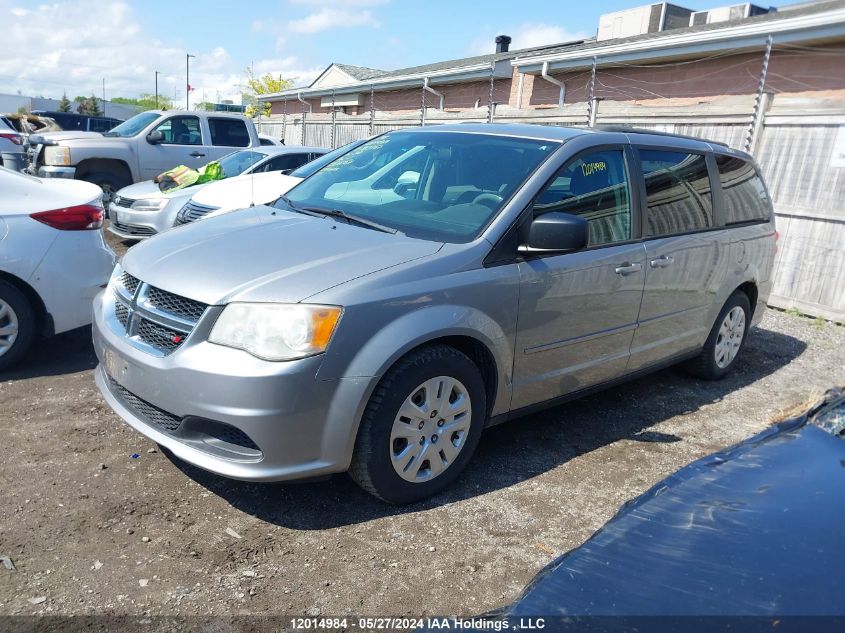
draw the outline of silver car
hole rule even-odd
[[[110,232],[125,240],[143,240],[173,227],[178,211],[189,201],[192,196],[210,183],[205,183],[165,193],[160,190],[158,184],[151,179],[125,187],[119,190],[109,203]],[[328,152],[325,148],[298,146],[263,146],[231,152],[219,160],[225,178],[254,173],[277,172],[287,173]]]
[[[100,363],[95,378],[106,401],[126,422],[183,460],[228,477],[253,481],[291,480],[347,471],[364,489],[391,503],[407,503],[432,495],[453,482],[470,459],[485,427],[681,361],[703,378],[718,379],[733,367],[751,325],[760,320],[770,288],[776,236],[770,199],[751,156],[714,143],[656,133],[510,125],[458,124],[391,132],[375,138],[314,173],[269,207],[261,206],[180,228],[130,250],[95,303],[94,342]]]

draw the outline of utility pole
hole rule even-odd
[[[159,97],[158,88],[158,77],[160,73],[161,72],[156,70],[155,73],[155,108],[157,109],[159,108],[159,104],[158,95]]]
[[[190,58],[194,58],[196,56],[191,54],[186,54],[186,110],[189,110],[189,103],[190,89],[191,91],[189,80],[189,72]]]
[[[106,107],[105,86],[105,78],[102,78],[102,94],[103,112],[104,117],[106,113]]]

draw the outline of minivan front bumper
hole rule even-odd
[[[95,372],[95,381],[107,403],[125,422],[184,461],[229,478],[250,481],[275,481],[314,477],[347,470],[350,461],[358,421],[370,378],[319,380],[317,374],[323,358],[319,356],[288,362],[267,362],[242,352],[205,341],[210,324],[201,323],[178,350],[168,356],[156,357],[130,345],[113,320],[113,301],[107,288],[94,302],[93,344],[100,363]]]

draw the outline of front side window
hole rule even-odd
[[[177,116],[169,118],[154,129],[161,132],[164,138],[161,144],[192,145],[202,145],[202,138],[199,119],[193,116]]]
[[[631,207],[624,158],[621,150],[608,150],[582,155],[566,164],[534,201],[534,216],[553,211],[567,213],[585,218],[588,222],[589,235],[588,247],[631,240]]]
[[[285,200],[294,207],[339,210],[400,231],[412,237],[460,244],[475,239],[489,222],[543,160],[559,147],[559,142],[491,134],[432,130],[391,132],[367,142],[324,166],[288,193]]]
[[[642,171],[645,179],[647,205],[648,209],[645,236],[652,237],[678,234],[706,229],[714,226],[710,183],[705,156],[700,154],[658,150],[640,150],[639,154]]]
[[[771,202],[761,179],[751,163],[737,157],[722,155],[717,155],[716,160],[725,206],[725,221],[726,225],[766,220],[770,217]]]
[[[275,157],[271,159],[257,169],[257,171],[265,172],[280,171],[289,171],[295,169],[308,162],[309,153],[292,153]]]
[[[220,118],[209,118],[208,123],[211,136],[212,145],[216,146],[239,147],[246,147],[250,145],[250,138],[244,121],[238,119]]]

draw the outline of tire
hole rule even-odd
[[[353,480],[366,491],[388,503],[403,504],[415,502],[435,494],[452,484],[470,460],[480,438],[487,416],[486,388],[478,368],[466,355],[451,347],[439,345],[413,351],[398,361],[382,378],[372,395],[364,412],[358,434],[349,473]],[[443,415],[447,403],[438,397],[436,390],[449,389],[448,398],[454,406],[454,411]],[[399,409],[403,408],[412,415],[402,416]]]
[[[26,352],[34,340],[36,331],[35,316],[33,309],[25,295],[14,286],[0,279],[0,372],[7,370],[17,363]]]
[[[746,340],[751,317],[750,303],[746,294],[738,289],[730,296],[720,312],[699,355],[687,363],[687,369],[694,375],[707,380],[718,380],[724,378],[730,371],[739,355]]]
[[[108,210],[108,204],[116,192],[126,186],[132,184],[131,180],[120,174],[112,172],[89,172],[79,179],[96,185],[103,189],[103,199],[104,207]]]

